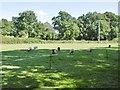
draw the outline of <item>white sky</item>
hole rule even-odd
[[[9,3],[8,0],[2,0],[4,1],[0,1],[1,2],[0,5],[0,19],[3,18],[5,18],[9,20],[12,20],[12,16],[18,16],[19,13],[24,11],[27,10],[32,10],[34,11],[36,15],[38,20],[42,22],[47,22],[47,21],[52,24],[51,19],[53,16],[57,16],[60,10],[61,11],[65,11],[72,15],[73,16],[77,18],[80,16],[89,12],[93,12],[96,11],[102,13],[107,12],[105,11],[116,13],[114,14],[118,14],[118,1],[120,0],[9,0]]]

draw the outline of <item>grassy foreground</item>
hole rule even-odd
[[[3,88],[31,88],[35,90],[39,90],[41,88],[117,88],[118,86],[118,48],[116,47],[109,48],[105,48],[105,46],[100,48],[94,48],[92,52],[92,53],[86,51],[84,48],[91,47],[96,47],[94,46],[98,44],[93,44],[89,46],[74,44],[75,51],[75,55],[69,55],[69,51],[68,48],[69,48],[74,45],[71,44],[68,45],[64,44],[65,45],[60,47],[65,47],[59,52],[57,52],[57,55],[52,56],[51,59],[51,70],[50,67],[50,55],[51,51],[50,48],[56,47],[59,45],[53,45],[53,46],[49,44],[47,48],[49,48],[50,49],[39,49],[34,51],[28,52],[23,49],[27,47],[25,47],[21,50],[16,50],[6,51],[6,50],[2,52],[2,63],[3,65],[1,66],[2,70],[2,82]],[[82,49],[79,48],[83,47],[82,48]]]

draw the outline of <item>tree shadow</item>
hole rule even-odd
[[[118,86],[118,52],[116,48],[97,48],[92,51],[93,52],[88,52],[85,50],[75,50],[75,51],[74,55],[70,55],[68,50],[62,50],[56,53],[58,54],[53,56],[50,61],[50,58],[51,50],[47,49],[42,49],[36,50],[29,52],[26,50],[2,51],[2,63],[4,67],[2,67],[3,82],[2,80],[3,89],[4,88],[51,88],[49,87],[56,88],[117,88]],[[50,68],[50,63],[51,61],[51,66]]]

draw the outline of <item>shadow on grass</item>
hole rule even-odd
[[[95,48],[92,52],[88,52],[85,50],[76,50],[74,54],[75,55],[70,55],[68,50],[62,50],[55,55],[51,58],[51,64],[50,61],[50,56],[51,50],[45,49],[36,50],[29,52],[25,50],[21,50],[7,51],[2,52],[2,70],[3,80],[2,82],[3,88],[29,88],[33,89],[48,88],[117,88],[118,86],[118,52],[117,48],[99,48],[101,49]]]

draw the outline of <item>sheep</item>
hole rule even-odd
[[[92,52],[92,49],[90,48],[85,51],[89,52]]]
[[[74,52],[74,49],[70,49],[69,54],[74,54],[75,50]]]
[[[110,48],[111,48],[111,45],[107,46]]]
[[[56,52],[57,54],[56,49],[52,49],[52,54],[56,54]]]
[[[57,50],[60,51],[60,47],[58,47]]]
[[[34,46],[33,49],[35,50],[39,47],[36,46]]]
[[[27,51],[30,52],[32,49],[32,47],[29,47]]]

